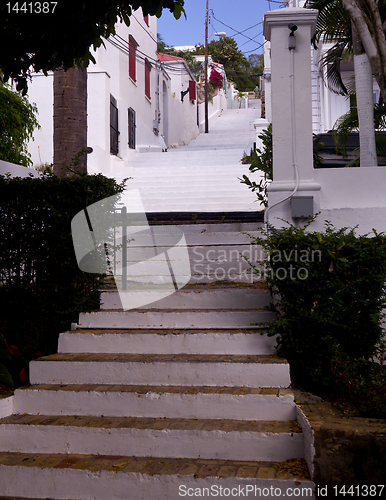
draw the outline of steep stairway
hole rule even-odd
[[[219,282],[214,272],[201,282],[193,271],[191,283],[170,296],[137,309],[122,311],[118,292],[109,286],[101,295],[101,310],[80,314],[77,329],[60,334],[57,354],[34,360],[30,365],[30,386],[15,391],[13,415],[0,419],[0,498],[139,500],[171,500],[195,496],[226,498],[296,496],[300,498],[312,498],[313,487],[305,460],[304,437],[296,419],[297,414],[290,382],[288,362],[275,354],[275,338],[267,338],[254,323],[273,319],[268,308],[271,299],[261,283],[248,283],[242,268],[239,275],[227,273]],[[240,252],[249,248],[248,239],[234,238],[241,226],[197,224],[185,228],[189,251],[200,261],[222,266],[231,265],[224,257],[236,249]],[[197,247],[206,258],[197,257]],[[257,230],[256,226],[242,229]]]
[[[245,174],[249,174],[248,165],[242,165],[241,160],[244,153],[249,154],[255,139],[254,121],[259,115],[257,109],[236,109],[234,110],[224,110],[220,117],[212,124],[208,134],[202,133],[188,145],[169,149],[163,152],[135,152],[128,161],[118,160],[111,172],[106,174],[120,182],[123,178],[131,177],[127,184],[128,189],[138,188],[147,214],[161,212],[202,212],[257,211],[263,208],[256,200],[256,195],[238,180]],[[252,174],[254,180],[260,177],[256,174]]]

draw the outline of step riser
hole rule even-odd
[[[196,458],[209,459],[214,457],[219,460],[268,461],[283,461],[293,458],[304,458],[304,450],[303,437],[302,433],[277,433],[279,434],[235,431],[230,432],[218,431],[177,430],[169,429],[161,431],[151,429],[111,428],[64,427],[47,425],[43,426],[6,424],[0,426],[2,437],[0,447],[2,451],[32,453],[61,453],[65,450],[68,454],[123,455],[180,458]]]
[[[172,309],[234,309],[261,308],[268,307],[271,301],[271,297],[269,292],[265,290],[244,289],[240,288],[235,290],[216,290],[216,294],[209,291],[188,291],[180,290],[166,298],[162,298],[151,304],[145,308]],[[122,307],[118,292],[103,292],[101,295],[101,309],[121,309]],[[152,298],[156,297],[157,291],[153,290],[148,292]],[[130,293],[135,294],[134,290]]]
[[[290,386],[289,365],[272,363],[242,363],[170,362],[149,362],[145,363],[135,362],[85,362],[41,361],[35,360],[30,363],[30,384],[70,384],[163,385],[208,386],[253,387],[278,387],[285,388]]]
[[[271,312],[259,310],[253,311],[248,310],[242,311],[222,311],[217,310],[205,311],[150,311],[132,310],[123,312],[105,311],[90,313],[80,313],[79,318],[79,325],[83,328],[174,328],[198,328],[202,329],[207,328],[238,328],[251,328],[251,324],[262,322],[269,322],[275,319],[275,315]]]
[[[242,334],[230,333],[185,333],[176,332],[175,334],[160,334],[142,333],[131,334],[127,333],[117,334],[108,333],[104,334],[80,333],[63,333],[59,335],[58,352],[63,353],[123,353],[146,354],[233,354],[257,355],[262,354],[266,355],[275,354],[276,337],[268,337],[259,333]]]
[[[220,487],[229,489],[237,495],[242,487],[246,498],[255,498],[263,497],[268,500],[276,500],[281,497],[285,497],[288,489],[292,488],[296,494],[296,498],[309,500],[313,498],[310,490],[314,489],[313,484],[307,481],[299,481],[246,478],[221,478],[217,477],[197,478],[192,475],[158,475],[148,476],[136,473],[129,473],[111,472],[103,470],[99,473],[91,473],[87,470],[61,469],[43,469],[38,467],[0,466],[0,494],[11,496],[25,496],[33,494],[40,498],[72,498],[80,500],[88,500],[92,498],[96,500],[120,500],[128,498],[138,500],[179,500],[184,497],[189,498],[197,488],[213,488],[214,494],[220,491]],[[256,491],[255,496],[255,488],[267,489],[260,492]],[[226,489],[225,494],[230,498],[237,498],[237,496],[230,497]],[[273,487],[274,496],[269,494]],[[219,495],[218,498],[226,498]]]
[[[279,420],[287,421],[296,419],[295,405],[292,396],[288,395],[279,397],[272,395],[192,394],[157,393],[153,392],[144,394],[121,392],[90,392],[30,390],[19,390],[15,392],[14,413],[18,414],[51,415],[103,416],[130,417],[155,417],[178,418],[254,420],[275,421]]]

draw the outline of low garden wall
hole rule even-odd
[[[316,486],[315,491],[318,498],[334,498],[347,496],[351,498],[359,498],[363,496],[382,497],[382,485],[386,491],[385,481],[386,477],[386,420],[354,417],[347,418],[336,408],[328,403],[321,400],[316,402],[312,395],[310,401],[304,398],[297,408],[299,424],[302,428],[305,436],[305,453],[311,476]]]

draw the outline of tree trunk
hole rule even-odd
[[[386,102],[386,48],[385,27],[383,25],[378,5],[378,0],[342,0],[343,6],[348,13],[352,22],[355,26],[367,55],[371,65],[373,75],[379,86],[384,102]]]
[[[70,167],[82,173],[87,173],[87,155],[85,151],[87,147],[87,69],[83,70],[76,68],[65,71],[57,69],[54,73],[54,173],[60,177],[73,175],[67,168]],[[75,160],[78,154],[77,165],[71,167]]]
[[[359,125],[360,153],[360,167],[377,166],[377,158],[375,140],[374,111],[373,100],[373,77],[369,60],[364,50],[354,24],[352,23],[353,46],[354,54],[354,67],[357,105]]]

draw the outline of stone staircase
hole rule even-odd
[[[173,295],[137,309],[123,312],[118,294],[113,288],[102,292],[100,311],[80,314],[77,329],[60,334],[58,353],[32,361],[30,365],[30,386],[15,391],[13,414],[0,420],[0,498],[170,500],[195,496],[226,498],[296,496],[300,498],[312,498],[313,483],[309,479],[303,433],[297,422],[297,411],[290,385],[289,365],[275,354],[275,339],[260,335],[261,330],[250,323],[272,320],[272,313],[268,311],[270,297],[260,283],[241,283],[237,280],[200,282],[193,275],[191,283]],[[230,230],[201,231],[192,225],[191,232],[201,247],[215,240],[220,249],[234,245]]]
[[[265,208],[257,201],[255,193],[239,182],[244,173],[257,182],[261,179],[259,173],[249,174],[249,165],[240,163],[244,153],[249,155],[256,138],[254,122],[259,115],[259,110],[253,109],[235,110],[224,110],[221,116],[211,126],[208,134],[202,133],[188,145],[169,149],[164,152],[133,152],[128,160],[117,159],[111,171],[104,174],[119,181],[131,177],[127,184],[128,189],[139,188],[146,213],[163,212],[200,212],[257,211]]]

